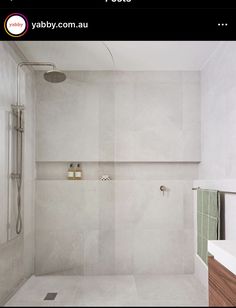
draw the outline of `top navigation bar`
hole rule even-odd
[[[58,7],[64,5],[60,0],[56,6],[57,1],[48,0],[49,8],[43,7],[46,1],[42,0],[38,3],[37,1],[1,0],[0,19],[0,34],[1,40],[236,40],[236,8],[172,8],[156,7],[152,7],[153,1],[149,0],[99,0],[95,1],[89,0],[83,0],[72,2],[70,7],[70,0],[66,0],[67,8]],[[140,8],[145,1],[147,7]],[[85,6],[89,3],[91,7],[87,8]],[[76,2],[77,7],[71,8]],[[91,6],[97,4],[97,8]],[[101,7],[107,5],[105,9]]]
[[[42,8],[84,8],[88,9],[99,8],[146,8],[150,9],[153,8],[173,8],[177,9],[184,8],[211,8],[214,3],[214,8],[236,8],[236,2],[235,4],[231,1],[227,1],[212,3],[207,3],[207,1],[200,0],[198,1],[188,1],[184,0],[178,1],[168,0],[170,1],[146,0],[69,0],[65,1],[57,0],[0,0],[0,8],[29,8],[33,9]]]

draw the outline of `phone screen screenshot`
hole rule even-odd
[[[147,0],[104,0],[55,1],[0,0],[0,306],[141,307],[161,307],[236,306],[236,5],[223,4],[213,7],[204,2],[163,2]]]

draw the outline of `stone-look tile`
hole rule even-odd
[[[0,279],[0,290],[1,300],[5,299],[17,286],[25,278],[24,267],[24,242],[22,236],[17,238],[16,238],[9,242],[3,245],[0,249],[0,274],[1,272]]]
[[[115,230],[97,230],[95,231],[89,231],[85,232],[84,247],[84,257],[83,261],[84,275],[109,275],[116,274],[115,269],[115,258],[116,254],[115,247]]]
[[[134,210],[134,190],[135,182],[133,181],[116,181],[115,190],[115,219],[116,229],[120,226],[125,227],[132,227],[137,218],[137,216]]]
[[[89,230],[91,231],[86,231],[84,234],[84,254],[83,259],[84,265],[83,263],[84,269],[84,275],[95,275],[98,273],[99,263],[99,230]]]
[[[105,275],[110,275],[115,274],[115,231],[113,230],[101,230],[99,234],[99,263],[98,274]]]
[[[96,178],[94,179],[101,179],[99,178],[103,175],[109,175],[112,180],[116,179],[115,178],[115,163],[114,161],[112,162],[99,162],[98,165],[99,169],[98,170],[98,174]]]
[[[136,297],[136,289],[135,282],[133,276],[121,276],[115,275],[117,276],[96,276],[98,277],[88,276],[84,277],[82,286],[79,290],[77,294],[77,300],[81,303],[87,306],[92,305],[90,306],[102,305],[102,304],[106,305],[110,304],[112,305],[116,305],[120,302],[124,301],[124,302],[132,300]]]
[[[36,210],[37,215],[36,220],[36,230],[42,229],[43,230],[47,229],[51,230],[84,229],[97,229],[99,226],[98,189],[96,181],[37,181],[37,187]]]
[[[146,230],[136,230],[135,234],[134,245],[134,274],[183,274],[183,248],[184,244],[183,239],[183,231],[173,230],[152,229]]]
[[[195,243],[194,236],[194,212],[193,199],[194,197],[192,191],[193,183],[189,181],[183,182],[184,200],[184,246],[183,251],[184,269],[184,273],[186,274],[190,274],[194,272],[194,247]]]
[[[79,182],[61,181],[37,181],[37,205],[36,228],[36,264],[37,274],[55,273],[104,274],[112,274],[115,270],[115,233],[113,229],[115,222],[114,195],[114,182],[85,181]],[[48,258],[42,257],[47,252]]]
[[[1,105],[4,109],[9,110],[13,100],[15,97],[16,74],[14,73],[16,69],[16,62],[18,59],[13,58],[10,53],[10,49],[11,49],[8,45],[1,43],[0,47],[1,53],[1,67],[0,80],[2,81],[0,84],[0,89]]]
[[[116,185],[114,181],[100,181],[98,184],[98,204],[97,208],[99,209],[99,229],[102,230],[110,230],[114,229],[115,223],[115,187]]]
[[[41,80],[40,75],[37,80],[38,103],[37,104],[37,133],[36,137],[37,143],[37,160],[43,160],[50,161],[54,160],[61,161],[68,161],[68,159],[72,161],[99,161],[99,155],[99,94],[96,85],[85,83],[76,83],[68,78],[64,83],[56,86],[47,83]]]
[[[66,274],[67,272],[71,273],[71,271],[75,274],[83,274],[84,270],[84,237],[83,233],[77,230],[72,229],[62,230],[47,230],[40,229],[40,231],[37,230],[36,237],[36,264],[35,273],[38,275],[58,273],[62,273]]]
[[[78,72],[78,79],[75,73],[68,72],[68,78],[63,84],[57,85],[47,84],[42,78],[41,74],[37,74],[37,90],[38,94],[37,115],[37,160],[50,161],[54,160],[61,161],[75,160],[84,161],[112,160],[121,161],[190,161],[199,160],[199,138],[200,132],[199,125],[200,121],[199,106],[199,82],[193,76],[199,73],[189,72],[189,79],[187,79],[188,72],[184,72],[184,79],[181,72]],[[52,113],[55,117],[52,126],[51,117]],[[193,117],[193,122],[189,119]],[[189,147],[185,145],[190,143]]]
[[[184,232],[184,238],[183,253],[184,271],[185,274],[193,274],[194,272],[194,258],[193,260],[194,252],[194,232],[193,228],[191,229],[185,229]]]
[[[188,189],[191,193],[191,181],[160,181],[134,180],[126,181],[122,180],[109,182],[91,181],[76,182],[64,181],[38,181],[37,186],[36,249],[36,266],[38,274],[55,273],[82,273],[86,275],[149,273],[176,273],[192,272],[193,257],[191,240],[185,242],[185,249],[182,245],[184,238],[184,230],[187,229],[189,233],[193,234],[193,225],[185,221],[189,219],[188,207],[192,209],[192,204]],[[55,262],[42,257],[47,250],[48,256],[60,255]],[[163,183],[169,190],[163,195],[159,188]],[[154,245],[148,240],[154,238]]]
[[[201,147],[200,149],[201,140],[200,135],[196,133],[199,131],[200,131],[200,123],[196,124],[192,124],[191,128],[186,129],[183,133],[184,137],[183,143],[182,146],[183,152],[188,153],[188,151],[191,151],[191,156],[190,154],[186,160],[193,161],[200,161],[201,159]],[[195,136],[193,135],[196,134]]]
[[[135,153],[133,133],[133,118],[129,116],[134,113],[134,83],[120,83],[120,82],[116,84],[115,91],[115,161],[126,161],[128,157],[130,161],[135,161]]]
[[[6,306],[16,305],[22,306],[24,303],[27,307],[31,304],[37,306],[47,306],[73,305],[75,301],[75,297],[78,289],[81,285],[82,277],[80,278],[76,276],[50,276],[38,277],[32,276],[9,301]],[[54,301],[44,301],[45,295],[50,292],[58,293]]]
[[[152,161],[179,160],[185,160],[189,161],[198,160],[199,137],[195,139],[200,133],[200,112],[199,114],[200,107],[199,82],[185,83],[182,79],[180,74],[174,82],[165,82],[157,81],[154,74],[150,73],[149,79],[144,71],[143,74],[147,79],[141,78],[141,73],[137,73],[137,77],[133,89],[128,81],[119,84],[119,90],[116,86],[116,107],[115,111],[116,121],[116,160]],[[188,130],[184,130],[185,126],[185,122],[188,123],[188,129],[191,128],[191,137],[186,141]],[[193,124],[189,119],[189,113],[194,114],[193,110],[196,110],[195,118]],[[193,146],[184,147],[190,139]],[[190,79],[193,78],[194,73],[190,72]],[[193,140],[196,140],[196,147]],[[192,125],[196,122],[198,125]],[[186,76],[187,72],[183,75]]]
[[[99,93],[100,97],[99,98],[99,161],[114,161],[115,134],[115,126],[114,122],[115,118],[114,90],[114,86],[106,83],[107,84],[101,85]]]
[[[158,180],[162,181],[163,179],[167,180],[187,180],[191,181],[193,179],[197,178],[198,174],[197,170],[198,166],[198,163],[173,163],[175,162],[169,163],[159,162],[153,163],[155,162],[149,163],[141,162],[137,163],[133,162],[124,162],[126,163],[119,162],[115,162],[115,179],[118,180]]]
[[[5,306],[100,306],[102,307],[107,306],[163,306],[207,306],[207,295],[206,291],[199,283],[193,275],[171,275],[159,276],[153,275],[149,276],[145,275],[139,276],[117,275],[115,276],[89,276],[85,277],[77,276],[56,276],[34,277],[28,280],[25,284]],[[57,298],[53,302],[42,301],[49,289],[52,292],[58,292]]]
[[[182,183],[183,195],[183,199],[184,217],[184,228],[189,229],[193,229],[194,227],[194,215],[193,202],[193,198],[194,198],[192,189],[193,185],[193,182],[191,181],[183,181]]]
[[[201,154],[201,140],[200,136],[201,126],[200,103],[201,93],[200,84],[199,82],[191,83],[189,81],[183,83],[183,118],[185,119],[183,122],[183,134],[184,138],[182,146],[182,151],[187,153],[191,153],[192,160],[195,161],[200,160]]]
[[[151,82],[162,83],[181,83],[181,78],[182,72],[178,71],[134,71],[117,71],[114,75],[114,72],[112,77],[114,82],[119,83],[125,84],[130,83],[147,83]],[[195,72],[192,73],[195,74]],[[187,74],[189,73],[188,71]]]
[[[6,223],[8,219],[8,205],[9,201],[8,194],[8,178],[9,180],[8,171],[8,166],[7,162],[8,158],[8,133],[9,135],[8,128],[9,124],[8,123],[8,116],[9,116],[6,110],[1,110],[0,108],[0,198],[1,202],[0,209],[1,214],[0,217],[0,245],[6,242],[7,240],[7,231]]]
[[[135,205],[138,215],[137,227],[145,229],[154,228],[159,229],[159,228],[171,230],[174,229],[178,229],[183,227],[183,198],[182,187],[181,183],[165,181],[165,184],[168,190],[164,195],[159,188],[163,182],[151,181],[146,181],[146,183],[142,182],[137,182],[135,189],[136,190]],[[147,191],[148,193],[148,199],[147,196]]]
[[[202,304],[207,304],[207,294],[205,288],[198,282],[194,276],[190,275],[162,275],[158,276],[154,275],[149,276],[145,275],[143,276],[135,276],[135,280],[139,299],[144,300],[158,300],[164,302],[172,301],[173,305],[175,301],[177,305],[182,302],[186,304],[188,302],[191,306],[191,302],[198,301]]]
[[[128,228],[130,229],[120,227],[122,228],[117,228],[115,234],[115,270],[116,274],[133,274],[134,272],[134,228]]]
[[[144,71],[140,72],[135,72],[135,79],[136,83],[154,83],[152,82],[159,84],[157,83],[174,84],[180,84],[181,82],[181,78],[182,72],[178,71],[145,71],[147,72]],[[191,72],[194,74],[195,74],[195,72]]]
[[[200,111],[199,104],[201,96],[201,94],[200,83],[184,83],[182,87],[183,87],[183,117],[185,120],[183,123],[183,128],[186,129],[191,128],[191,124],[198,124],[199,126],[199,131],[200,129]],[[199,148],[200,150],[200,145]]]
[[[180,138],[179,134],[181,133],[182,119],[181,89],[179,85],[171,84],[159,84],[151,83],[136,83],[134,88],[128,87],[129,102],[116,96],[116,134],[118,142],[116,145],[116,160],[125,160],[129,161],[132,159],[135,161],[154,161],[163,160],[163,153],[165,153],[165,160],[170,157],[174,160],[176,149],[178,148],[175,144]],[[124,156],[129,142],[129,148],[133,153],[134,159],[128,156]],[[127,121],[124,118],[124,109]],[[127,140],[127,143],[121,143]],[[168,125],[168,129],[164,128]],[[122,156],[118,156],[120,152]]]
[[[234,104],[236,92],[235,82],[234,84],[236,66],[235,59],[235,54],[236,46],[235,42],[225,42],[222,43],[203,69],[201,73],[201,87],[202,97],[201,101],[202,137],[202,162],[199,167],[199,178],[204,179],[231,179],[235,178],[236,171],[235,168],[235,156],[236,148],[234,140],[235,140],[235,121],[234,121],[236,109]]]
[[[182,183],[177,181],[116,181],[116,191],[115,195],[116,209],[116,227],[124,226],[129,227],[135,225],[140,228],[155,228],[176,229],[183,228],[183,200]],[[163,197],[163,195],[159,188],[163,184],[167,186],[168,190]]]
[[[21,85],[21,101],[25,106],[26,111],[25,115],[24,150],[24,173],[22,190],[23,200],[23,209],[22,213],[24,222],[24,236],[17,237],[15,229],[16,224],[15,215],[16,204],[12,202],[7,209],[7,203],[3,204],[3,200],[8,198],[8,194],[1,198],[1,206],[5,205],[5,209],[1,209],[1,216],[4,211],[9,211],[12,215],[10,221],[10,231],[9,233],[11,241],[3,244],[0,248],[0,302],[4,300],[23,280],[31,275],[34,269],[34,199],[35,157],[34,153],[35,137],[35,117],[34,119],[35,93],[34,74],[26,69],[22,69],[20,73]],[[6,112],[11,110],[11,104],[16,103],[16,67],[19,62],[24,61],[8,43],[0,42],[0,109]],[[1,157],[0,166],[7,166],[8,162]],[[5,218],[3,224],[7,229],[7,222]],[[15,197],[15,189],[11,195]],[[9,187],[16,187],[15,183]]]

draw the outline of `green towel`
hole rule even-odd
[[[216,240],[220,239],[220,195],[218,191],[212,190],[207,190],[199,189],[197,192],[197,253],[206,264],[208,264],[208,240]]]

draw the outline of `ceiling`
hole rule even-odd
[[[104,42],[100,41],[18,41],[16,43],[27,59],[29,61],[45,61],[54,62],[61,70],[114,70],[111,54],[110,56],[109,49],[113,56],[116,70],[132,71],[153,70],[201,70],[204,65],[220,43],[215,41],[108,41]]]

